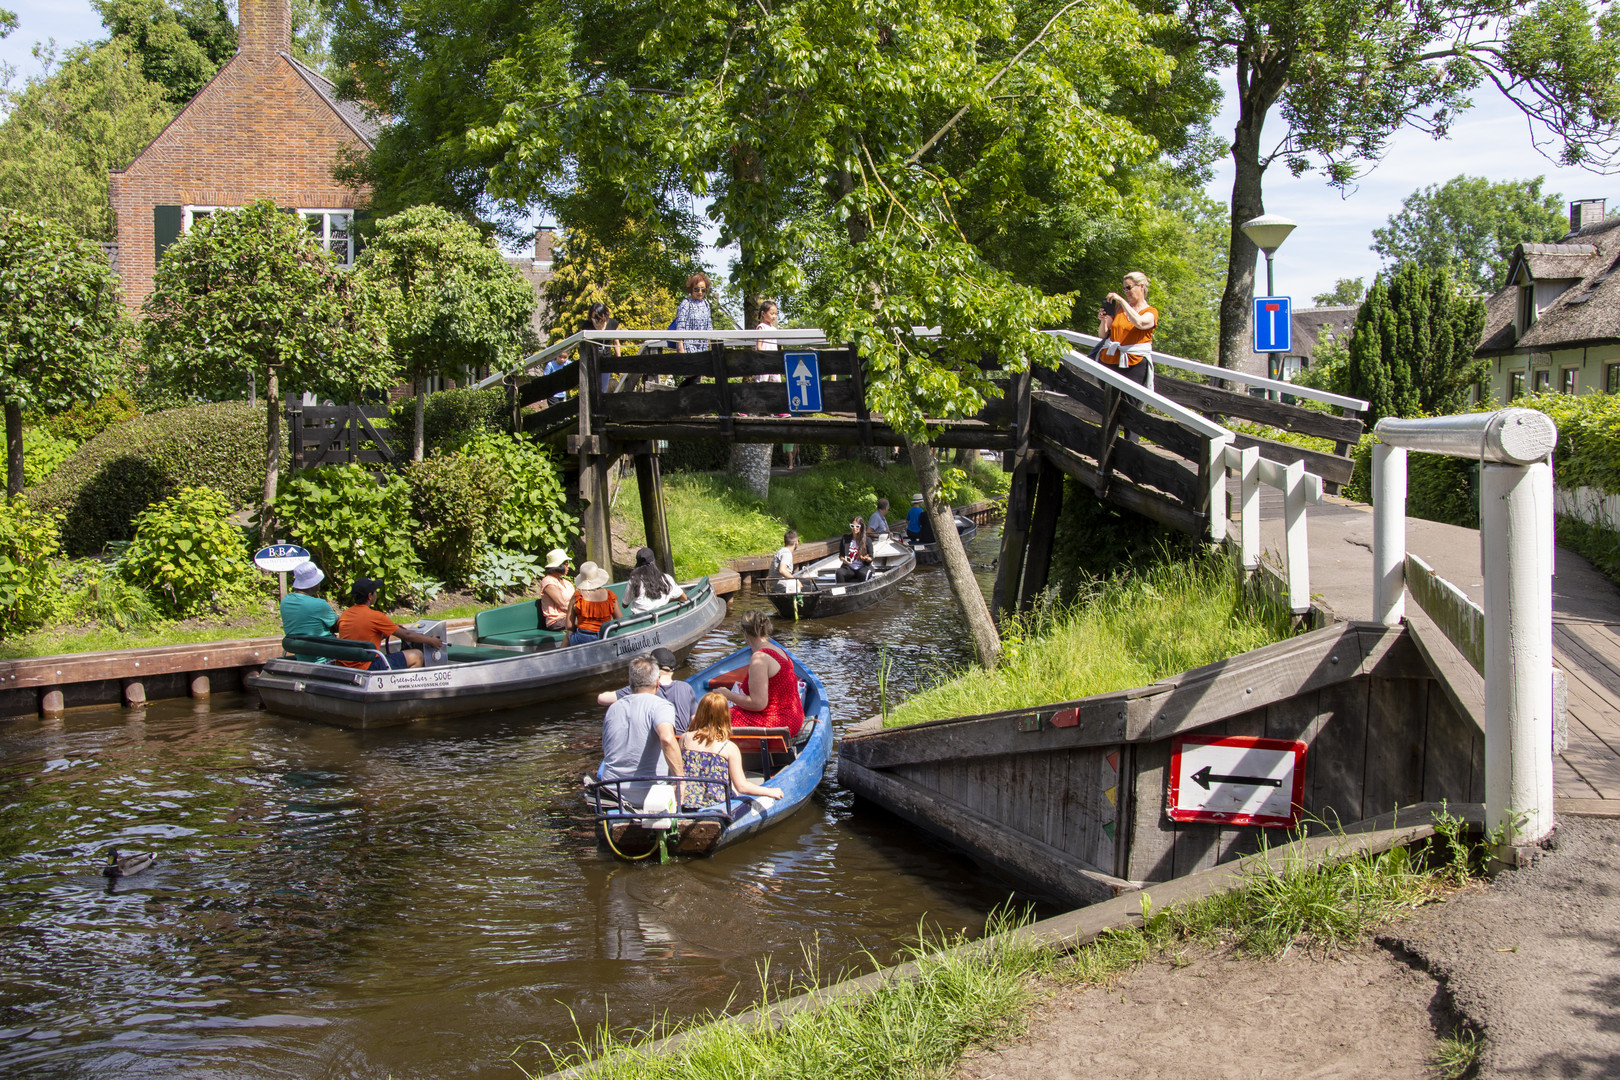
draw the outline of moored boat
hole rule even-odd
[[[632,777],[588,783],[585,796],[596,818],[598,838],[623,859],[638,859],[675,854],[708,855],[754,835],[788,818],[808,801],[825,773],[833,745],[830,706],[820,679],[786,648],[773,641],[772,645],[791,659],[803,694],[805,722],[796,737],[789,737],[787,728],[733,728],[732,739],[742,751],[745,773],[757,783],[782,789],[783,799],[739,795],[727,785],[727,800],[692,810],[682,810],[672,802],[668,808],[649,810],[623,802],[616,796],[621,788],[662,783],[672,797],[677,789],[669,777]],[[744,647],[686,680],[700,697],[711,688],[711,680],[723,679],[747,667],[752,652]]]
[[[916,543],[911,546],[919,565],[938,565],[942,562],[936,541],[924,543]],[[978,525],[966,516],[957,513],[955,520],[959,537],[964,545],[976,537],[978,530]]]
[[[873,570],[865,581],[844,583],[836,580],[841,556],[833,554],[796,570],[792,578],[774,577],[765,582],[764,593],[784,619],[798,619],[836,616],[859,610],[892,596],[901,582],[915,570],[917,560],[911,548],[883,537],[872,544]]]
[[[536,599],[478,613],[473,645],[450,644],[432,654],[422,668],[377,671],[285,658],[274,659],[245,680],[271,712],[363,730],[425,719],[453,718],[522,707],[571,695],[611,678],[620,680],[630,659],[661,645],[681,655],[724,618],[725,604],[705,578],[682,586],[688,598],[646,614],[630,615],[604,625],[601,639],[569,647],[560,633],[542,629]],[[285,639],[283,647],[302,654],[361,660],[377,654],[370,645],[327,639]],[[608,586],[622,597],[623,582]]]

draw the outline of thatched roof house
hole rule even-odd
[[[1605,200],[1585,200],[1571,203],[1571,232],[1557,243],[1525,243],[1515,248],[1504,287],[1488,299],[1486,326],[1476,355],[1489,361],[1488,394],[1505,403],[1521,392],[1552,389],[1570,393],[1620,391],[1620,273],[1620,217],[1605,217]]]

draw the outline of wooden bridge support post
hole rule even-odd
[[[997,574],[992,596],[992,611],[998,620],[1015,609],[1022,580],[1035,490],[1031,483],[1032,474],[1039,468],[1039,454],[1030,451],[1031,375],[1026,371],[1014,378],[1009,391],[1014,401],[1014,420],[1017,449],[1013,451],[1013,466]]]
[[[586,559],[611,572],[612,557],[609,509],[608,459],[603,455],[600,437],[594,434],[594,425],[600,410],[600,398],[595,349],[583,342],[578,350],[579,386],[579,408],[577,450],[579,458],[579,484],[582,507],[582,530],[586,548]]]
[[[1035,490],[1034,509],[1031,520],[1027,558],[1018,604],[1019,614],[1027,613],[1047,586],[1052,557],[1054,535],[1062,506],[1064,478],[1062,472],[1049,464],[1040,468]]]
[[[634,456],[645,533],[648,545],[652,549],[665,573],[674,576],[673,555],[663,497],[659,459],[655,452],[638,452]]]

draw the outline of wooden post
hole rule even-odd
[[[722,438],[730,442],[734,432],[732,397],[727,368],[724,343],[720,341],[711,342],[710,353],[719,404],[719,431]]]
[[[147,698],[143,683],[139,680],[128,680],[123,685],[123,700],[126,707],[140,707],[146,704]]]
[[[1018,609],[1021,614],[1031,610],[1035,600],[1046,589],[1050,570],[1054,536],[1062,505],[1064,476],[1060,470],[1050,465],[1039,469],[1035,493],[1035,502],[1030,528],[1028,555],[1019,596]]]
[[[673,556],[663,498],[659,460],[656,453],[638,453],[634,456],[646,538],[664,572],[673,576],[674,572]]]
[[[521,407],[518,395],[515,376],[509,375],[504,379],[511,430],[515,433],[522,433],[521,418]]]
[[[40,714],[44,717],[60,717],[65,710],[65,700],[63,691],[59,688],[51,688],[41,694],[40,703]]]
[[[862,361],[855,346],[851,346],[847,349],[852,381],[854,385],[856,404],[856,415],[859,426],[861,447],[870,447],[874,444],[871,429],[870,409],[867,402]]]
[[[192,698],[208,698],[211,694],[211,682],[209,677],[205,672],[193,676],[189,683],[189,691]]]
[[[1104,406],[1103,424],[1100,430],[1100,440],[1097,452],[1098,468],[1095,493],[1100,500],[1106,497],[1111,481],[1112,458],[1120,427],[1120,418],[1125,402],[1125,395],[1115,387],[1103,384]]]
[[[1024,566],[1034,491],[1030,476],[1038,466],[1038,456],[1030,452],[1031,378],[1027,371],[1014,378],[1010,391],[1014,400],[1014,427],[1017,443],[1007,504],[997,576],[993,591],[992,610],[997,619],[1013,611],[1017,602]]]
[[[586,546],[586,559],[611,572],[612,556],[608,500],[607,464],[593,435],[593,425],[598,409],[599,389],[594,351],[586,342],[578,348],[579,389],[578,446],[580,499],[582,503],[582,530]]]

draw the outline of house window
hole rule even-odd
[[[1515,371],[1509,375],[1509,402],[1525,394],[1525,372]]]
[[[1528,331],[1537,319],[1538,311],[1536,303],[1536,290],[1534,284],[1520,285],[1518,292],[1517,331],[1521,336]]]
[[[1534,372],[1533,379],[1533,383],[1534,391],[1539,394],[1550,390],[1551,386],[1551,373],[1550,369],[1543,369]]]
[[[1572,395],[1577,394],[1578,380],[1578,368],[1563,368],[1560,374],[1560,391],[1565,394]]]
[[[237,207],[186,205],[181,208],[181,233],[188,233],[195,222],[208,219],[219,211],[241,209]]]
[[[1612,363],[1605,366],[1605,391],[1610,394],[1620,393],[1620,363]]]
[[[346,266],[352,266],[356,252],[354,240],[353,210],[301,209],[301,213],[311,232],[326,250],[336,256],[340,264]]]

